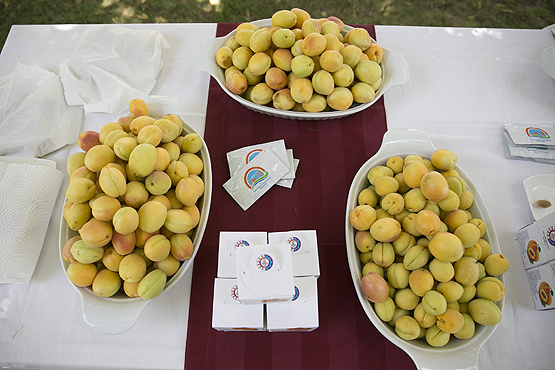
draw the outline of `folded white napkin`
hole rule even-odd
[[[14,155],[30,157],[41,157],[62,147],[67,144],[76,142],[78,137],[83,115],[82,109],[75,107],[69,107],[64,100],[64,91],[59,76],[38,66],[18,63],[12,74],[0,78],[0,155]]]
[[[31,278],[41,251],[51,216],[63,178],[63,173],[56,169],[41,165],[14,163],[7,163],[0,161],[0,283],[18,283],[27,284]]]
[[[128,106],[130,100],[147,96],[155,86],[157,77],[163,65],[165,52],[169,47],[161,32],[150,30],[141,30],[131,29],[119,26],[98,27],[90,26],[84,33],[78,43],[71,57],[59,66],[61,79],[64,86],[66,102],[70,105],[84,105],[85,112],[104,112],[114,114],[122,113]]]

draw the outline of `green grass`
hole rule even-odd
[[[0,0],[0,40],[2,47],[12,24],[69,24],[148,23],[241,22],[270,17],[277,10],[298,7],[305,9],[315,18],[335,15],[348,24],[366,24],[465,27],[494,28],[542,28],[555,22],[555,0],[501,0],[497,1],[481,0],[382,0],[376,1],[362,0],[294,1],[272,0],[221,0],[213,5],[207,0],[17,0]]]

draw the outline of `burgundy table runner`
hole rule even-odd
[[[322,121],[298,121],[271,117],[248,110],[226,95],[215,80],[211,77],[204,137],[211,157],[213,176],[213,194],[208,224],[194,264],[185,359],[186,369],[382,369],[410,369],[415,367],[409,356],[382,336],[372,324],[362,309],[354,289],[347,261],[344,228],[347,195],[353,178],[362,164],[378,150],[387,127],[383,97],[365,111],[341,119]],[[265,231],[272,232],[314,229],[317,233],[321,274],[318,280],[319,327],[311,332],[270,333],[266,332],[219,332],[212,328],[212,305],[214,280],[217,274],[219,231]],[[229,178],[229,174],[226,152],[243,147],[284,138],[287,149],[293,149],[294,157],[300,161],[292,189],[274,186],[247,210],[243,211],[222,186]],[[224,36],[235,28],[237,24],[224,23],[217,26],[217,36]],[[374,26],[364,26],[375,37]]]

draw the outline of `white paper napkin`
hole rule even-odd
[[[13,163],[5,163],[0,161],[0,283],[18,283],[27,284],[31,278],[41,251],[48,226],[63,178],[63,174],[59,170],[40,165]]]
[[[67,144],[76,142],[78,137],[82,119],[82,109],[68,106],[65,101],[63,87],[58,75],[35,65],[27,65],[18,63],[13,73],[0,78],[0,155],[14,155],[32,157],[41,157],[62,147]]]
[[[122,113],[128,106],[130,100],[147,96],[155,86],[157,77],[163,65],[165,52],[168,48],[168,43],[159,31],[131,29],[119,26],[97,27],[92,26],[86,30],[79,41],[71,57],[59,66],[61,79],[64,86],[66,102],[70,105],[83,105],[85,112],[104,112],[114,114]]]

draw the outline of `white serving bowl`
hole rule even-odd
[[[370,185],[366,175],[371,168],[377,165],[384,165],[389,157],[397,155],[403,157],[410,154],[416,154],[428,158],[436,150],[430,138],[424,132],[414,129],[403,128],[390,130],[385,133],[382,145],[379,150],[374,156],[364,163],[355,176],[349,191],[346,210],[345,229],[347,254],[349,266],[354,285],[361,304],[368,317],[381,334],[408,354],[419,369],[440,369],[444,370],[477,368],[478,354],[481,347],[494,331],[497,326],[484,326],[476,324],[476,334],[469,340],[460,340],[452,336],[448,344],[440,348],[431,347],[423,340],[406,341],[397,336],[394,329],[389,324],[384,322],[376,315],[372,303],[366,298],[361,289],[362,265],[354,240],[356,231],[349,222],[349,212],[359,204],[357,199],[359,192]],[[468,189],[474,195],[474,203],[469,209],[472,215],[483,220],[486,225],[487,230],[484,237],[491,245],[492,253],[500,253],[500,248],[493,224],[485,204],[478,190],[463,170],[458,167],[454,167],[460,175],[466,181]],[[504,299],[496,304],[503,310]],[[504,281],[501,275],[500,280]]]
[[[200,46],[197,52],[197,56],[195,62],[197,68],[211,75],[229,96],[250,110],[271,116],[290,119],[303,120],[326,120],[339,118],[348,116],[366,109],[379,99],[389,88],[406,83],[409,77],[409,70],[406,60],[402,54],[396,51],[385,48],[380,44],[383,48],[382,73],[382,83],[375,96],[374,100],[368,103],[361,104],[355,103],[349,109],[342,111],[333,111],[312,113],[280,110],[275,108],[256,104],[238,95],[231,92],[227,87],[225,82],[224,71],[216,62],[216,53],[219,48],[225,45],[226,41],[236,34],[236,30],[232,30],[228,35],[210,40]],[[259,27],[271,27],[271,19],[263,19],[251,22]],[[345,24],[343,33],[348,32],[352,27]]]
[[[75,288],[82,300],[82,310],[84,319],[94,330],[106,334],[117,334],[127,331],[134,325],[143,309],[152,300],[144,300],[140,298],[131,298],[120,292],[110,298],[104,298],[96,296],[90,287],[84,288],[75,286],[68,278],[68,282]],[[193,266],[193,261],[198,251],[207,223],[210,208],[212,193],[212,173],[210,156],[205,141],[198,154],[204,162],[204,169],[200,176],[206,185],[204,193],[197,203],[200,213],[200,220],[191,238],[193,242],[194,251],[190,259],[183,262],[176,274],[169,278],[163,292],[155,300],[174,286],[187,272]],[[171,113],[179,115],[178,103],[174,99],[158,96],[152,96],[144,99],[149,107],[149,114],[153,117],[158,118]],[[78,233],[70,229],[62,214],[60,225],[59,237],[60,251],[60,259],[64,273],[70,264],[62,258],[62,249],[67,241]],[[183,135],[196,131],[183,120]]]

